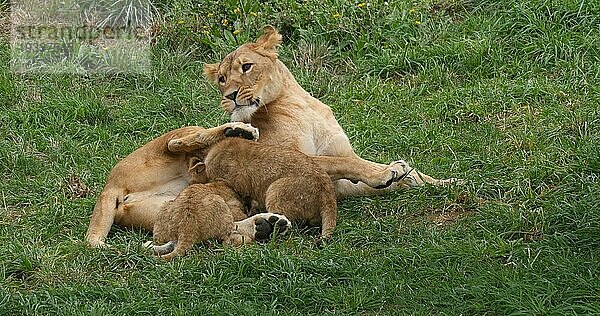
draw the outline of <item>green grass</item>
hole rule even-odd
[[[0,314],[211,314],[257,315],[272,314],[452,314],[600,314],[600,208],[600,2],[567,0],[432,0],[420,2],[370,1],[362,8],[360,2],[275,0],[267,1],[207,1],[200,4],[187,0],[157,2],[163,16],[153,55],[153,69],[147,76],[15,74],[9,71],[9,42],[0,34]],[[219,92],[202,77],[202,63],[216,61],[237,45],[255,37],[266,23],[274,24],[285,36],[280,56],[307,90],[331,106],[360,156],[382,162],[401,158],[435,177],[460,177],[468,183],[450,188],[424,187],[377,197],[347,199],[340,203],[338,225],[332,242],[321,249],[313,248],[314,232],[295,229],[289,238],[233,250],[216,244],[200,246],[186,257],[165,264],[137,247],[151,237],[147,232],[114,228],[109,236],[112,249],[87,250],[83,239],[95,201],[112,166],[133,150],[166,131],[185,125],[215,126],[229,119],[219,108]],[[91,191],[71,191],[69,183],[79,181]],[[3,15],[8,13],[8,1],[0,2]]]

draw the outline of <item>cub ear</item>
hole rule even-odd
[[[274,51],[276,47],[282,42],[282,36],[272,25],[266,25],[263,30],[263,35],[259,37],[256,43],[259,47],[261,47],[266,50]]]
[[[197,168],[202,168],[202,165],[204,165],[203,160],[202,160],[198,157],[194,156],[190,158],[188,162],[188,171],[191,171]]]
[[[215,82],[217,81],[219,66],[218,62],[214,64],[205,64],[204,67],[204,73],[207,78],[212,81]]]
[[[203,161],[197,158],[198,157],[192,157],[188,163],[188,172],[196,175],[200,174],[205,171],[206,167]]]

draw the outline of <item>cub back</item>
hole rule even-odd
[[[298,151],[283,147],[263,144],[239,138],[228,138],[212,146],[209,150],[205,160],[207,177],[211,181],[222,179],[237,192],[260,202],[264,201],[264,197],[269,186],[277,180],[285,177],[320,178],[330,180],[328,175],[306,155]]]

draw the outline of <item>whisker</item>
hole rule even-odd
[[[259,97],[258,102],[258,106],[260,107],[264,107],[264,108],[268,115],[268,109],[265,103],[263,103],[263,102]]]

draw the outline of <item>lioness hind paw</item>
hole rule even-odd
[[[402,160],[397,160],[399,161],[391,162],[390,166],[396,173],[394,177],[394,182],[396,182],[404,180],[411,177],[411,172],[413,172],[415,168],[410,167],[408,163],[406,161]]]
[[[284,216],[278,215],[272,215],[266,218],[260,218],[255,221],[255,229],[256,231],[254,236],[256,241],[264,241],[269,240],[273,237],[275,232],[278,235],[284,235],[288,232],[291,225],[289,221]]]
[[[408,176],[413,169],[403,160],[399,160],[391,163],[388,167],[383,170],[377,177],[371,179],[367,184],[371,187],[377,189],[383,189],[387,188],[391,186],[396,182],[402,181]]]

